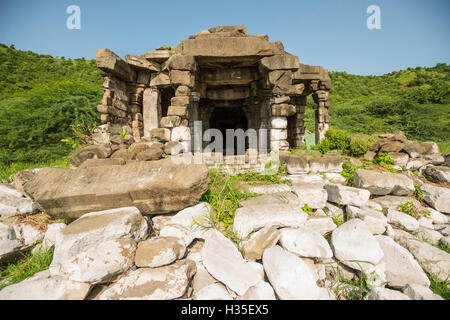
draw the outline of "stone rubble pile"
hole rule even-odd
[[[332,155],[321,157],[316,166],[317,170],[299,173],[300,166],[311,166],[311,162],[302,162],[293,154],[293,160],[286,156],[287,165],[296,172],[285,177],[293,182],[289,185],[241,185],[244,190],[262,194],[241,202],[235,213],[233,232],[242,240],[238,246],[218,230],[208,227],[215,212],[208,203],[198,202],[209,183],[206,165],[189,165],[181,169],[165,160],[148,162],[137,161],[124,165],[103,165],[66,170],[46,168],[32,174],[19,173],[16,185],[21,187],[26,196],[9,185],[0,185],[1,205],[17,209],[0,211],[0,261],[4,263],[35,246],[33,252],[54,248],[53,260],[49,268],[17,284],[10,284],[0,291],[0,299],[197,299],[253,300],[264,299],[297,299],[320,300],[358,298],[361,294],[359,285],[347,285],[345,290],[339,290],[342,279],[356,283],[365,276],[368,290],[364,300],[443,299],[430,290],[429,274],[444,282],[450,274],[450,254],[436,246],[448,246],[450,233],[448,197],[439,198],[450,185],[441,181],[439,185],[425,180],[427,166],[414,182],[406,173],[385,173],[368,168],[355,173],[354,184],[360,187],[351,187],[335,178],[342,170],[342,162]],[[53,223],[43,219],[41,224],[32,224],[25,218],[38,216],[35,207],[55,218],[77,218],[69,224]],[[399,204],[414,203],[422,212],[415,217],[402,212]],[[422,180],[423,203],[414,198],[412,184]]]

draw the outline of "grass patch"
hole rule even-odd
[[[37,273],[48,269],[52,261],[53,257],[53,249],[45,252],[38,252],[32,255],[31,250],[28,253],[22,254],[22,257],[15,261],[0,267],[0,290],[9,285],[15,284],[20,282],[32,276]]]
[[[49,167],[54,167],[66,169],[70,167],[70,163],[67,160],[67,158],[61,158],[63,159],[53,160],[38,163],[30,162],[19,162],[13,163],[9,165],[4,164],[0,164],[0,183],[12,183],[12,175],[24,170],[36,168]]]
[[[430,281],[430,289],[436,294],[440,296],[444,299],[446,300],[450,300],[450,282],[448,279],[444,281],[437,279],[434,275],[426,273]]]

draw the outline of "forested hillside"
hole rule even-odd
[[[95,123],[99,123],[99,116],[95,108],[102,97],[102,72],[96,68],[95,61],[82,59],[70,60],[54,58],[48,55],[40,55],[29,51],[25,52],[0,44],[0,164],[9,164],[15,162],[45,162],[59,159],[69,154],[72,150],[71,146],[60,140],[73,136],[71,125],[84,124],[91,126]]]
[[[0,165],[22,162],[43,162],[60,159],[72,152],[71,146],[60,140],[74,136],[70,125],[83,124],[90,126],[100,121],[96,108],[102,96],[102,72],[98,70],[94,60],[54,58],[48,55],[40,55],[29,51],[25,52],[0,44]],[[438,141],[443,151],[450,151],[450,66],[446,64],[439,64],[431,68],[412,68],[380,76],[360,76],[348,74],[344,72],[330,72],[333,83],[330,99],[332,104],[330,109],[331,126],[346,130],[350,133],[371,133],[392,130],[404,130],[409,139]],[[306,124],[309,130],[314,130],[313,102],[310,98],[310,107],[306,114]]]

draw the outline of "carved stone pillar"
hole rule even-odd
[[[144,137],[150,137],[151,130],[159,127],[159,121],[161,114],[160,93],[158,89],[152,88],[146,88],[143,94],[143,122],[144,128],[143,133]]]

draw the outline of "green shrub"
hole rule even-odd
[[[386,153],[380,153],[374,158],[373,162],[388,170],[388,171],[396,173],[397,171],[392,168],[393,161],[390,155]]]
[[[350,136],[346,131],[338,129],[331,128],[325,133],[325,137],[317,147],[320,152],[324,154],[332,150],[348,150],[350,146]]]
[[[409,201],[408,202],[400,204],[397,208],[399,211],[409,215],[415,218],[418,218],[419,214],[419,213],[416,206],[415,206],[413,202]]]
[[[363,155],[369,150],[372,145],[372,143],[369,138],[353,137],[350,140],[350,144],[349,148],[352,155],[358,157]]]

